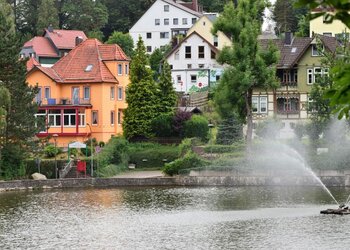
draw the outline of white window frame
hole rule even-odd
[[[252,99],[252,113],[261,114],[266,114],[268,111],[268,97],[266,96],[253,96]]]
[[[118,93],[117,97],[118,95],[118,100],[123,100],[123,88],[122,87],[118,87]]]
[[[314,84],[316,81],[317,76],[321,76],[321,77],[329,74],[329,70],[326,68],[318,67],[314,67],[312,68],[307,68],[307,84],[310,85]]]
[[[84,97],[83,95],[84,100],[90,100],[91,96],[91,90],[89,86],[84,86],[83,89],[83,93]]]
[[[191,74],[190,76],[191,80],[192,85],[193,84],[197,83],[197,75],[195,75]]]
[[[169,5],[164,5],[164,12],[169,12]]]
[[[122,75],[122,64],[118,64],[117,68],[118,74],[118,75]]]
[[[112,86],[110,88],[110,99],[113,100],[115,99],[115,88],[116,87]]]

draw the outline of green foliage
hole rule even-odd
[[[97,172],[97,176],[99,177],[106,178],[114,176],[126,170],[127,168],[125,164],[121,164],[117,165],[113,164],[109,164],[111,165],[108,165],[103,168],[98,168]]]
[[[102,41],[104,37],[103,33],[99,30],[94,30],[92,31],[88,31],[87,33],[87,37],[90,38],[94,38],[100,40],[98,41]]]
[[[192,138],[185,138],[185,140],[184,138],[179,146],[179,157],[183,157],[185,155],[189,152],[192,152],[193,140]]]
[[[93,153],[95,148],[98,144],[96,138],[89,138],[88,140],[84,141],[84,144],[86,144],[86,148],[82,148],[80,149],[82,154],[86,156],[91,156],[91,140],[92,142],[92,147]]]
[[[9,109],[11,101],[10,98],[10,92],[3,86],[2,86],[0,82],[0,136],[3,134],[3,130],[6,126],[6,120],[7,110]],[[1,151],[1,146],[2,146],[0,141],[0,153]]]
[[[130,82],[126,91],[126,101],[128,106],[125,112],[123,124],[124,135],[128,139],[140,137],[145,137],[147,138],[152,136],[152,132],[151,123],[153,119],[159,115],[159,111],[157,109],[157,90],[156,85],[152,77],[152,73],[149,67],[144,44],[140,36],[139,38],[133,59],[130,69]]]
[[[156,48],[149,57],[150,65],[154,73],[154,78],[156,81],[161,73],[162,63],[162,61],[167,53],[170,52],[171,48],[169,45],[167,45],[161,48]]]
[[[106,6],[99,1],[83,0],[67,0],[63,2],[62,8],[60,12],[60,27],[64,27],[66,29],[78,30],[82,30],[86,32],[91,31],[96,31],[103,27],[108,21],[108,12]]]
[[[224,119],[218,124],[218,131],[216,137],[216,143],[219,144],[226,145],[230,145],[233,143],[238,140],[242,140],[243,138],[243,125],[241,121],[235,116],[230,118]]]
[[[159,169],[164,166],[165,162],[170,162],[174,160],[178,157],[179,151],[178,147],[173,145],[162,145],[154,143],[136,143],[134,144],[130,144],[129,151],[128,150],[129,158],[129,163],[135,164],[137,168],[154,168]]]
[[[280,120],[274,119],[267,119],[257,123],[256,130],[255,132],[258,137],[268,139],[275,139],[278,137],[280,130],[282,127],[282,123]]]
[[[171,176],[179,174],[180,172],[183,173],[188,172],[192,169],[199,169],[204,167],[209,164],[208,163],[197,155],[191,152],[189,152],[182,158],[181,158],[169,163],[166,163],[164,167],[163,168],[163,172],[166,174]]]
[[[106,42],[108,44],[118,44],[122,49],[127,56],[131,58],[133,55],[133,51],[134,45],[133,40],[129,33],[125,33],[114,31],[110,36]]]
[[[56,164],[55,160],[51,159],[40,159],[40,173],[44,175],[49,179],[51,179],[55,178],[55,168]],[[39,172],[39,170],[38,165],[35,159],[29,159],[24,161],[25,178],[30,178],[33,173]],[[67,160],[56,160],[58,169],[61,169],[67,164]]]
[[[246,146],[244,142],[242,140],[231,145],[210,145],[205,147],[204,150],[207,153],[216,153],[220,154],[225,153],[231,153],[239,151],[244,151]]]
[[[171,137],[174,133],[172,127],[173,115],[169,114],[161,114],[161,115],[155,118],[152,122],[152,130],[156,137]]]
[[[294,134],[295,134],[297,139],[301,140],[304,135],[306,135],[306,125],[302,123],[297,123],[295,126],[294,130]]]
[[[55,146],[51,144],[47,146],[44,149],[45,156],[49,158],[53,157],[58,154],[62,152],[62,151],[59,147],[55,147]]]
[[[260,29],[262,21],[262,12],[265,6],[264,1],[247,0],[239,1],[236,9],[231,2],[226,5],[223,13],[216,20],[213,27],[213,33],[221,31],[232,37],[232,46],[223,48],[218,57],[219,63],[229,65],[224,72],[216,90],[214,98],[218,112],[222,118],[232,117],[233,113],[237,113],[242,121],[247,121],[247,141],[250,143],[252,136],[252,94],[254,88],[271,89],[276,88],[278,85],[275,74],[275,67],[278,57],[277,48],[270,43],[267,48],[260,48],[257,37],[260,33]]]
[[[209,131],[208,122],[205,117],[204,117],[200,115],[192,115],[191,119],[185,122],[184,127],[184,133],[185,137],[191,138],[192,137],[196,137],[200,138],[203,142],[208,140],[208,133]]]
[[[41,3],[38,8],[38,13],[41,13],[38,16],[37,25],[36,23],[37,34],[42,35],[45,29],[49,27],[49,25],[56,29],[59,27],[59,20],[57,8],[55,6],[55,0],[41,0]]]
[[[158,100],[158,110],[160,113],[169,114],[173,114],[175,109],[177,100],[177,96],[174,88],[172,80],[171,73],[170,65],[165,61],[163,64],[161,74],[160,74],[157,86],[158,90],[157,96]]]
[[[99,169],[98,171],[104,171],[103,169],[110,165],[115,165],[126,164],[127,160],[127,156],[128,142],[124,138],[118,137],[112,137],[103,149],[98,155],[97,157]]]

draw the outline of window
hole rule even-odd
[[[320,56],[320,52],[319,49],[320,49],[318,45],[317,47],[317,44],[312,44],[312,56]],[[324,50],[323,46],[321,46],[322,52]]]
[[[199,64],[198,67],[200,68],[204,68],[204,64]]]
[[[122,124],[123,115],[123,111],[122,110],[118,110],[118,115],[117,120],[118,118],[118,123],[119,125]]]
[[[299,99],[298,97],[294,97],[285,96],[281,97],[277,97],[277,113],[298,113],[299,111]]]
[[[174,57],[175,60],[179,60],[179,50],[175,52]]]
[[[171,64],[169,65],[171,70],[173,69],[173,65]]]
[[[90,87],[84,86],[84,90],[83,90],[84,92],[83,95],[84,93],[83,97],[85,100],[89,100],[90,98]]]
[[[122,75],[122,64],[118,64],[118,75]]]
[[[155,19],[155,25],[160,25],[160,19]]]
[[[218,36],[213,36],[213,45],[216,47],[218,47]]]
[[[164,21],[164,25],[169,25],[169,18],[165,18]]]
[[[253,96],[252,99],[252,112],[255,113],[267,113],[267,96]]]
[[[122,100],[123,98],[123,88],[122,87],[118,87],[118,100]]]
[[[151,32],[147,32],[146,34],[146,38],[149,39],[153,38],[152,37],[152,33]]]
[[[38,93],[36,94],[36,98],[35,99],[36,103],[40,104],[41,103],[42,95],[42,88],[40,87],[38,87]]]
[[[50,87],[45,87],[44,92],[45,90],[44,94],[46,99],[49,99],[51,95],[50,94]]]
[[[65,109],[63,112],[63,118],[64,126],[70,127],[71,126],[76,126],[76,121],[77,123],[76,118],[77,118],[76,115],[76,110],[74,109]]]
[[[192,64],[187,64],[187,68],[190,69],[192,69]]]
[[[319,81],[319,79],[323,77],[328,76],[328,70],[327,68],[315,67],[313,68],[311,68],[307,69],[307,84],[309,84],[309,85]]]
[[[182,18],[182,23],[183,25],[187,25],[187,18]]]
[[[148,52],[152,52],[152,46],[148,46],[146,47],[147,51]]]
[[[110,116],[110,122],[113,127],[115,123],[115,112],[113,111],[111,111]]]
[[[110,88],[110,99],[113,100],[115,99],[115,87],[114,86]]]
[[[80,88],[78,87],[72,87],[72,104],[76,104],[76,105],[80,104]]]
[[[216,54],[212,49],[211,51],[211,59],[215,59],[216,58]]]
[[[169,5],[164,5],[164,12],[169,12]]]
[[[191,83],[196,83],[197,81],[197,75],[191,75]]]
[[[92,125],[97,125],[98,123],[98,111],[92,111]]]
[[[177,75],[177,83],[181,83],[182,82],[181,77],[181,75]]]
[[[324,32],[323,35],[326,36],[332,37],[332,32]]]
[[[192,18],[192,24],[195,24],[197,20],[196,18]]]
[[[186,58],[190,59],[191,57],[191,46],[185,46],[185,58]]]
[[[205,56],[204,50],[204,46],[198,46],[198,58],[204,58]]]
[[[125,64],[125,75],[128,75],[129,71],[128,73],[129,69],[128,64]]]
[[[160,32],[160,37],[161,39],[168,38],[169,38],[169,32]]]
[[[91,72],[93,67],[93,66],[94,65],[90,64],[86,66],[85,71],[86,72]]]
[[[173,18],[173,25],[178,25],[178,18]]]
[[[49,127],[57,127],[61,126],[61,110],[48,110],[48,116],[47,116]],[[75,116],[75,113],[74,114]]]

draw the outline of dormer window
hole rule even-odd
[[[320,52],[318,47],[317,44],[312,44],[312,56],[320,56]],[[322,51],[325,49],[323,48],[325,47],[321,46]]]
[[[93,66],[94,65],[90,64],[86,66],[85,71],[86,72],[91,72],[93,67]]]

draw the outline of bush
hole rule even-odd
[[[203,142],[208,140],[208,133],[209,131],[208,122],[206,118],[200,115],[193,115],[190,120],[186,121],[184,124],[184,136],[188,138],[195,137],[196,137],[200,138]]]
[[[87,156],[91,156],[91,139],[87,139],[89,140],[84,141],[84,143],[86,146],[86,148],[81,148],[80,150],[83,155]],[[98,145],[96,139],[97,138],[92,138],[92,149],[94,153],[94,148]]]
[[[192,152],[193,140],[190,138],[185,138],[185,140],[184,138],[179,146],[179,157],[182,157],[189,152]]]
[[[207,153],[230,153],[239,151],[243,151],[245,149],[245,145],[243,141],[230,145],[210,145],[205,147],[204,150]]]
[[[115,164],[111,164],[109,165],[108,165],[103,168],[101,168],[97,169],[97,176],[100,177],[104,178],[105,177],[109,177],[117,175],[117,174],[126,170],[126,166],[125,164],[113,165]]]
[[[126,164],[127,160],[127,156],[128,142],[126,139],[119,137],[112,137],[101,152],[101,153],[98,154],[98,163],[99,167],[101,170],[109,165],[118,165],[122,163]]]
[[[187,172],[188,172],[192,169],[199,169],[205,167],[209,163],[204,160],[198,157],[198,155],[197,155],[192,152],[188,152],[183,158],[181,158],[169,163],[166,163],[164,167],[163,168],[163,172],[166,174],[171,176],[179,174],[180,170],[182,173]]]
[[[172,126],[174,133],[174,135],[177,136],[183,137],[184,135],[184,123],[191,118],[192,114],[191,112],[187,112],[179,110],[178,109],[173,118],[173,121]]]
[[[265,121],[258,122],[255,130],[256,135],[261,138],[270,139],[276,139],[279,134],[280,130],[282,127],[282,122],[279,120],[268,118],[270,119],[263,120]]]
[[[44,175],[48,178],[55,178],[55,160],[50,159],[41,159],[40,162],[40,173]],[[37,163],[35,159],[30,159],[32,160],[26,160],[24,165],[25,167],[25,174],[27,178],[30,178],[32,174],[39,171]],[[58,170],[62,169],[67,163],[67,160],[57,160],[57,166]]]
[[[163,167],[165,163],[175,160],[179,156],[179,151],[178,147],[171,145],[162,145],[154,143],[135,143],[130,145],[128,152],[129,156],[129,163],[137,164],[136,165],[137,168],[156,168],[158,169]]]
[[[171,137],[174,133],[172,127],[173,114],[162,114],[153,120],[151,126],[152,126],[152,130],[156,137]]]
[[[59,147],[55,147],[55,146],[51,144],[49,145],[44,148],[44,152],[46,156],[46,157],[50,158],[53,157],[58,154],[62,152],[62,151]]]

